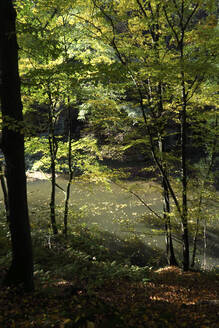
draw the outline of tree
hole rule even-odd
[[[39,125],[35,131],[33,125],[31,127],[31,133],[36,134],[40,132],[46,135],[48,140],[49,156],[49,168],[51,175],[50,220],[52,229],[54,234],[58,234],[58,229],[56,219],[56,186],[57,188],[56,177],[57,170],[61,167],[58,164],[59,148],[62,144],[64,140],[68,139],[68,147],[65,148],[65,152],[61,161],[66,157],[68,164],[65,168],[65,173],[69,173],[69,179],[66,193],[64,215],[64,233],[67,235],[68,207],[71,185],[73,177],[75,163],[73,163],[72,144],[74,143],[72,129],[73,112],[77,109],[78,104],[83,93],[83,81],[87,79],[87,68],[80,59],[81,49],[77,49],[77,41],[81,32],[78,26],[75,26],[71,16],[73,10],[70,2],[66,9],[64,3],[57,4],[58,10],[54,10],[53,4],[48,8],[44,1],[40,1],[35,5],[28,1],[24,3],[20,3],[19,27],[20,31],[18,40],[21,48],[21,58],[20,62],[23,73],[21,76],[24,100],[24,107],[26,104],[27,114],[31,112],[31,107],[38,105],[38,108],[43,107],[45,116],[47,116],[41,132]],[[68,127],[68,136],[64,135],[58,137],[56,129],[60,114],[65,114]],[[38,144],[44,145],[45,138],[40,138]],[[36,114],[39,118],[42,115],[39,109]],[[47,156],[47,151],[40,149]],[[28,62],[31,64],[26,68]],[[84,47],[88,46],[84,43]]]
[[[9,222],[9,212],[8,195],[7,188],[5,180],[5,171],[4,166],[0,161],[0,181],[3,194],[4,199],[4,203],[5,211],[7,222]]]
[[[30,291],[34,289],[33,276],[33,261],[30,228],[28,212],[24,155],[24,144],[22,106],[20,90],[20,82],[18,68],[18,50],[15,25],[16,17],[16,13],[11,1],[3,0],[0,4],[0,58],[1,80],[1,88],[0,93],[2,116],[2,142],[1,147],[5,157],[7,174],[6,175],[8,192],[9,212],[9,224],[11,236],[12,248],[12,263],[3,282],[7,285],[18,284],[21,283],[26,290]]]
[[[215,54],[216,50],[214,1],[210,0],[191,1],[185,0],[173,0],[167,1],[153,0],[107,1],[97,0],[72,2],[54,1],[48,5],[44,0],[40,0],[35,3],[31,1],[20,2],[22,15],[20,17],[22,31],[20,41],[23,67],[28,64],[28,74],[23,74],[24,87],[26,87],[25,98],[31,98],[32,103],[47,104],[50,113],[49,142],[51,153],[51,167],[53,187],[51,202],[51,217],[55,218],[55,171],[58,166],[57,159],[60,143],[52,137],[57,117],[60,110],[81,105],[88,113],[90,132],[94,134],[101,145],[113,139],[115,134],[119,131],[126,136],[126,149],[141,145],[145,159],[153,159],[156,172],[162,188],[163,202],[163,221],[166,229],[167,255],[170,264],[176,264],[172,239],[171,217],[175,216],[180,221],[183,250],[183,266],[186,271],[190,265],[189,243],[191,234],[190,225],[193,206],[188,196],[192,178],[190,166],[192,159],[188,149],[194,147],[194,136],[201,125],[195,130],[193,124],[200,111],[199,100],[205,93],[209,77],[215,74]],[[70,188],[73,173],[71,156],[68,155],[69,184]],[[71,133],[68,135],[68,154],[72,153]],[[128,116],[127,109],[135,111],[135,122]],[[177,135],[177,140],[171,138],[173,134]],[[65,209],[68,210],[68,196]],[[206,99],[201,107],[205,107]],[[67,221],[65,216],[65,225],[67,228]],[[210,93],[214,93],[212,87]]]
[[[216,18],[212,1],[194,2],[192,3],[185,0],[177,1],[173,0],[163,6],[165,18],[170,30],[170,34],[174,41],[175,55],[179,58],[174,60],[177,65],[179,92],[179,96],[175,96],[179,103],[180,136],[181,178],[181,190],[182,194],[181,211],[182,230],[183,252],[183,268],[188,271],[190,264],[189,239],[189,216],[188,187],[189,177],[188,172],[189,164],[188,143],[189,134],[188,129],[188,120],[190,117],[190,109],[194,109],[193,98],[194,94],[199,91],[204,81],[206,82],[211,71],[212,74],[212,59],[216,55],[214,47],[216,45],[214,36],[216,24]],[[200,31],[200,27],[196,24],[199,19],[199,25],[205,28],[206,34],[203,40],[195,39]],[[201,11],[205,12],[207,19],[199,18]],[[207,35],[211,36],[209,44],[206,38]],[[197,50],[201,53],[197,57]],[[170,12],[174,13],[174,15],[170,15]]]
[[[121,79],[125,80],[124,85],[126,89],[127,99],[131,95],[129,103],[140,109],[142,113],[142,119],[139,118],[138,123],[144,129],[146,136],[140,136],[139,140],[131,141],[130,145],[132,146],[138,143],[149,144],[154,162],[159,170],[162,181],[165,206],[164,215],[169,226],[170,203],[169,196],[176,209],[177,216],[181,219],[183,251],[183,268],[188,271],[190,265],[189,252],[189,216],[191,212],[188,197],[189,170],[191,158],[188,152],[189,141],[192,145],[191,130],[192,122],[191,111],[198,115],[197,96],[203,93],[201,86],[205,86],[208,81],[210,75],[214,75],[216,50],[216,40],[215,33],[216,21],[214,1],[200,1],[174,0],[166,2],[155,0],[145,2],[140,0],[113,2],[105,2],[93,0],[92,16],[90,27],[99,39],[113,49],[118,62],[125,68],[120,75],[119,85],[121,89]],[[171,132],[179,135],[179,142],[175,145],[164,142]],[[175,182],[174,174],[178,177],[178,189]],[[175,154],[166,148],[167,144],[169,149],[174,148]]]

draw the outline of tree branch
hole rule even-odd
[[[131,190],[130,190],[126,187],[125,186],[121,186],[121,185],[113,181],[112,182],[116,185],[120,187],[120,188],[125,190],[127,191],[134,196],[149,210],[157,217],[161,220],[163,220],[163,218],[152,209],[139,195]]]
[[[187,20],[184,26],[184,29],[185,31],[191,19],[195,13],[199,5],[199,3],[196,3],[196,4],[192,12],[187,19]]]
[[[173,33],[174,34],[178,44],[180,44],[180,41],[177,33],[175,29],[174,30],[174,26],[170,20],[167,13],[165,5],[163,8],[166,19]]]

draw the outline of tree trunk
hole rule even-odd
[[[193,249],[191,263],[191,264],[192,269],[195,265],[195,263],[197,248],[198,235],[200,222],[200,217],[198,216],[196,221],[196,225],[195,234],[193,240]]]
[[[181,165],[182,193],[182,225],[183,257],[183,267],[184,271],[188,271],[190,263],[189,254],[189,246],[188,223],[188,216],[187,193],[187,154],[186,150],[187,142],[187,103],[185,85],[185,80],[183,66],[184,57],[183,50],[183,43],[182,41],[181,50],[181,63],[182,67],[181,74],[182,99],[182,103],[181,120]]]
[[[161,126],[158,131],[159,149],[160,155],[160,159],[162,164],[163,170],[161,173],[162,177],[163,199],[163,215],[165,224],[166,232],[166,253],[168,264],[171,265],[178,266],[178,264],[175,255],[173,243],[172,238],[172,229],[170,220],[170,216],[171,210],[170,203],[169,190],[167,182],[168,176],[168,172],[167,167],[164,156],[166,151],[166,143],[164,138],[162,135],[163,129]],[[158,108],[159,116],[163,114],[164,113],[163,104],[162,85],[161,80],[158,85],[158,89],[157,92],[159,99],[158,104]],[[157,51],[158,55],[160,54]]]
[[[175,255],[173,243],[172,238],[172,229],[170,219],[170,215],[171,211],[170,206],[170,201],[168,185],[167,186],[166,180],[164,176],[162,176],[163,199],[163,215],[165,224],[166,236],[166,253],[168,264],[171,265],[178,266],[178,264]],[[159,149],[161,161],[163,162],[163,157],[165,149],[165,141],[164,141],[162,136],[159,136]],[[166,166],[164,162],[163,164],[163,168],[165,173],[166,179],[168,174],[165,166]]]
[[[70,107],[69,106],[68,111],[69,130],[68,133],[68,165],[69,175],[66,193],[65,203],[64,216],[64,232],[65,236],[67,236],[68,224],[68,216],[69,200],[70,196],[71,184],[73,178],[72,161],[72,144],[71,146],[72,140],[72,128],[70,111]]]
[[[16,14],[11,1],[7,0],[1,0],[0,5],[0,43],[1,75],[1,101],[3,125],[2,134],[2,148],[5,157],[7,173],[6,176],[8,192],[9,212],[9,223],[11,236],[12,250],[12,263],[3,282],[7,285],[14,285],[22,284],[25,289],[29,291],[33,290],[34,286],[33,281],[33,268],[32,247],[27,202],[26,181],[24,155],[24,137],[22,132],[23,124],[22,107],[20,91],[20,82],[18,70],[18,48],[15,27]]]
[[[207,226],[206,221],[206,217],[204,221],[203,236],[203,266],[204,270],[206,270],[207,264],[206,258],[207,242],[207,237],[206,230]]]
[[[197,248],[198,235],[199,231],[201,216],[202,199],[202,191],[200,196],[199,203],[199,204],[197,216],[196,225],[195,234],[193,240],[193,250],[192,254],[191,267],[194,267],[195,263],[196,254]],[[203,189],[205,184],[206,183],[203,183]]]
[[[0,165],[0,180],[3,194],[4,200],[4,204],[6,217],[8,224],[9,222],[9,209],[8,196],[7,185],[6,187],[5,176],[4,169],[1,163]]]
[[[172,237],[172,229],[170,219],[170,206],[169,191],[165,181],[165,179],[163,179],[163,193],[164,203],[163,208],[164,216],[166,231],[166,237],[167,241],[166,245],[166,249],[168,264],[171,265],[178,266],[178,263],[176,259],[174,249]]]
[[[50,159],[51,179],[51,187],[50,208],[50,216],[51,224],[53,232],[54,235],[58,234],[58,231],[56,222],[55,203],[56,173],[56,158],[57,148],[54,131],[54,124],[53,120],[54,120],[53,114],[53,110],[50,106],[49,111],[49,139]]]
[[[50,206],[50,216],[53,233],[55,236],[58,232],[56,221],[55,204],[55,198],[56,178],[55,171],[56,173],[55,162],[53,158],[51,160],[51,189]]]

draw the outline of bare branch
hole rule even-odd
[[[54,17],[58,11],[57,8],[55,8],[49,19],[46,23],[43,28],[43,31],[46,29],[50,22]]]
[[[154,14],[150,1],[149,1],[148,5],[151,12],[152,18],[154,18]]]
[[[110,23],[111,27],[112,27],[113,37],[111,41],[111,43],[119,59],[123,65],[126,65],[126,61],[124,60],[122,55],[118,49],[118,48],[115,41],[116,37],[116,33],[115,26],[113,20],[110,16],[110,15],[107,14],[102,7],[97,5],[95,0],[93,0],[94,5],[100,10],[105,17]]]
[[[201,84],[204,78],[204,74],[201,78],[200,77],[198,81],[198,77],[194,79],[194,80],[191,87],[190,86],[190,90],[188,90],[186,94],[187,100],[187,102],[192,98],[194,94],[197,90],[198,88]],[[192,91],[192,88],[194,85],[197,80],[197,82],[196,86]],[[189,96],[189,92],[191,92],[190,94]]]
[[[175,29],[174,30],[174,26],[171,21],[169,17],[168,16],[165,5],[163,8],[166,19],[173,33],[174,34],[178,44],[179,46],[180,42],[180,41],[177,33]]]
[[[102,32],[101,28],[95,25],[95,24],[88,20],[83,17],[79,16],[80,15],[74,14],[72,13],[71,15],[81,20],[82,20],[90,25],[96,29],[96,30],[102,34]]]
[[[118,186],[122,189],[123,189],[127,191],[138,199],[145,207],[157,217],[161,220],[163,220],[163,218],[152,209],[139,195],[128,188],[117,183],[113,181],[112,181],[114,184]]]
[[[198,8],[199,4],[198,2],[197,2],[192,12],[187,19],[187,20],[184,26],[184,31],[185,31],[191,19],[195,13]]]
[[[142,12],[146,19],[147,17],[148,19],[148,17],[145,10],[142,5],[140,1],[138,0],[136,0],[136,1],[140,8]]]
[[[181,18],[181,13],[178,6],[177,5],[176,0],[172,0],[173,3],[177,11],[179,18]]]

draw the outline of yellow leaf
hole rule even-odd
[[[88,321],[87,322],[87,328],[95,328],[95,326],[94,322]]]
[[[68,318],[66,319],[60,324],[60,328],[65,328],[66,325],[72,321],[72,320]]]

